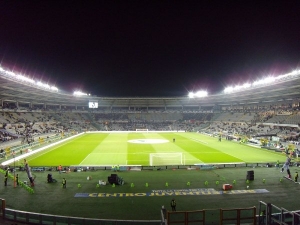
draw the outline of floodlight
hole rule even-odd
[[[31,79],[21,75],[16,75],[16,77],[17,79],[31,83],[35,83],[35,81]]]
[[[198,93],[197,91],[195,95],[198,97],[206,97],[208,95],[206,91],[198,91]]]
[[[49,84],[43,83],[39,81],[36,82],[37,85],[46,89],[51,89],[51,86]]]
[[[191,92],[189,92],[188,96],[190,97],[188,98],[201,97],[206,97],[208,95],[207,91],[199,91],[195,93]]]
[[[194,98],[194,93],[193,92],[189,92],[188,96],[190,97],[188,98]]]
[[[39,86],[43,86],[42,82],[39,81],[35,83]]]
[[[300,74],[300,70],[295,70],[290,73],[285,75],[291,75],[291,76],[295,75],[299,75]]]
[[[14,72],[10,71],[8,71],[4,69],[1,67],[0,66],[0,71],[2,71],[8,75],[12,76],[13,77],[16,79],[21,81],[30,83],[38,86],[45,89],[49,89],[57,91],[59,90],[55,87],[53,85],[52,87],[48,84],[43,83],[39,81],[34,81],[34,80],[27,77],[19,74],[15,74]]]
[[[275,78],[273,77],[266,77],[268,78],[264,78],[264,79],[253,82],[253,84],[254,86],[261,85],[269,84],[275,81]]]
[[[268,83],[266,84],[271,83],[275,81],[275,78],[273,77],[268,77],[265,79],[265,83]]]
[[[50,89],[50,85],[46,84],[44,84],[44,87],[48,89]]]
[[[243,88],[247,88],[251,87],[251,84],[250,83],[246,83],[242,85]]]
[[[241,86],[237,85],[233,87],[233,90],[237,91],[235,90],[239,90],[243,87]]]
[[[224,93],[229,93],[233,92],[233,87],[228,87],[224,89]]]
[[[31,79],[28,78],[27,81],[31,83],[35,83],[35,81]]]
[[[58,91],[58,88],[54,86],[51,86],[50,89],[54,91]]]
[[[7,74],[13,76],[15,76],[15,73],[10,71],[6,71]]]
[[[76,96],[86,96],[87,94],[80,91],[74,91],[73,95]]]

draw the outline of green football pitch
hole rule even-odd
[[[68,166],[99,166],[126,165],[130,166],[135,165],[147,166],[172,165],[218,164],[235,163],[264,163],[280,161],[285,162],[285,155],[268,150],[249,146],[235,142],[225,140],[219,141],[215,138],[197,133],[181,133],[177,132],[167,133],[148,133],[87,133],[59,144],[48,149],[28,157],[27,159],[31,166],[55,166],[59,165]]]

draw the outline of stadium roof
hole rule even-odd
[[[298,100],[300,99],[300,80],[299,76],[284,80],[268,86],[253,88],[238,92],[227,94],[217,94],[208,96],[204,98],[188,98],[188,96],[174,97],[157,97],[153,98],[129,97],[108,97],[86,96],[75,96],[71,93],[53,91],[44,89],[35,85],[29,84],[9,78],[0,72],[0,99],[3,101],[7,101],[27,103],[52,105],[75,106],[87,106],[90,100],[98,101],[100,107],[189,107],[202,106],[225,105],[233,105],[240,104],[242,105],[274,102],[282,102]]]

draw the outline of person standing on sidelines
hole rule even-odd
[[[176,203],[175,199],[172,199],[171,201],[171,205],[172,211],[176,211]]]
[[[63,178],[62,185],[63,188],[66,188],[66,180],[67,179]]]
[[[60,164],[58,167],[59,174],[60,174],[62,170],[62,166]]]
[[[295,151],[297,159],[298,159],[300,154],[300,150],[299,149],[295,149],[297,150]]]
[[[298,172],[295,173],[294,181],[297,182],[298,182]]]
[[[19,176],[20,175],[16,174],[16,179],[15,177],[16,181],[16,185],[19,186]]]
[[[288,178],[291,178],[290,169],[289,171],[289,166],[291,162],[291,157],[289,156],[288,155],[286,161],[281,169],[281,172],[285,171],[283,170],[286,169],[288,174]]]
[[[8,170],[7,168],[5,175],[4,182],[4,186],[7,186],[8,174]]]

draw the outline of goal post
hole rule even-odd
[[[169,165],[184,165],[183,154],[182,152],[177,152],[179,153],[150,153],[149,156],[149,160],[150,166],[154,166]]]
[[[136,132],[148,132],[148,129],[136,129]]]

